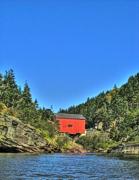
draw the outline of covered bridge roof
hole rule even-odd
[[[62,113],[59,113],[55,114],[56,118],[61,118],[65,119],[63,118],[69,119],[73,119],[86,120],[86,119],[83,115],[77,114],[72,114]]]

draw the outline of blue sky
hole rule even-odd
[[[139,72],[139,0],[133,0],[61,0],[0,0],[0,73],[11,68],[15,71],[17,83],[23,87],[26,80],[29,83],[33,97],[38,99],[40,105],[48,107],[52,105],[55,111],[61,108],[65,108],[71,105],[80,103],[84,101],[89,97],[95,96],[102,91],[110,89],[116,84],[119,86],[127,81],[128,77]]]

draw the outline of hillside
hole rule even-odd
[[[99,131],[104,132],[108,134],[108,139],[115,142],[139,142],[139,73],[134,76],[131,76],[128,80],[128,82],[119,88],[115,86],[112,90],[105,92],[100,93],[99,95],[93,98],[88,98],[86,102],[81,104],[77,106],[72,106],[65,110],[61,109],[60,112],[69,113],[75,113],[84,115],[87,119],[87,128],[90,129],[90,128],[95,129]],[[107,138],[106,141],[108,142]]]
[[[54,119],[54,115],[51,109],[48,109],[39,107],[37,100],[33,100],[32,97],[29,86],[26,82],[23,89],[18,86],[16,82],[15,77],[13,70],[8,70],[4,75],[0,74],[0,152],[9,152],[13,151],[18,152],[34,152],[38,151],[53,152],[77,152],[84,151],[81,145],[76,144],[69,136],[60,134],[58,131],[58,125]]]
[[[23,127],[34,127],[33,133],[35,132],[34,136],[43,138],[43,142],[47,144],[46,149],[44,146],[45,152],[50,151],[50,146],[52,151],[67,152],[65,151],[72,152],[76,151],[77,152],[84,151],[82,146],[90,151],[98,150],[106,151],[112,148],[124,143],[129,144],[139,144],[139,73],[136,75],[129,78],[128,82],[119,88],[115,86],[112,90],[105,92],[100,93],[99,95],[93,98],[88,98],[86,102],[81,104],[77,106],[73,106],[65,110],[60,109],[60,112],[77,114],[81,114],[85,116],[87,120],[87,127],[88,131],[86,136],[81,136],[76,142],[67,135],[60,134],[58,131],[58,125],[54,119],[54,114],[51,109],[48,109],[39,107],[37,100],[33,100],[28,84],[26,82],[23,90],[18,86],[16,82],[13,70],[8,70],[4,75],[0,74],[0,123],[2,123],[0,131],[1,136],[0,141],[0,152],[5,147],[5,143],[7,140],[7,134],[9,141],[11,138],[14,143],[19,138],[15,135],[20,131],[23,132],[17,128],[19,131],[12,134],[16,127],[8,126],[10,121],[7,119],[17,119]],[[5,127],[12,132],[6,131],[6,134],[2,135],[5,133]],[[6,122],[6,125],[3,125],[3,118]],[[24,137],[28,139],[32,138],[32,134],[31,137]],[[13,136],[16,139],[12,139]],[[33,142],[34,144],[39,142]],[[28,141],[26,145],[28,146]],[[11,137],[9,136],[11,133]]]

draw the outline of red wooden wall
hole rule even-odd
[[[59,122],[59,131],[63,133],[74,134],[84,134],[85,132],[85,119],[71,119],[67,118],[69,119],[63,118],[59,118],[57,119]]]

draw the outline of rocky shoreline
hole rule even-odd
[[[80,153],[84,153],[86,152],[81,145],[79,145],[75,143],[64,150],[59,148],[55,145],[48,142],[46,138],[44,138],[40,131],[38,131],[32,126],[28,124],[24,124],[23,122],[16,118],[10,116],[4,115],[0,115],[0,152],[6,153],[4,152],[15,153],[62,153],[60,152],[68,153],[76,153],[74,154]]]
[[[18,119],[10,116],[4,115],[0,115],[0,152],[5,152],[18,153],[18,152],[39,153],[43,152],[48,153],[63,152],[62,150],[57,147],[49,143],[42,135],[42,134],[33,127],[27,124],[25,124]],[[100,150],[94,152],[100,153],[98,152],[105,153],[116,154],[135,155],[139,155],[139,143],[137,144],[122,144],[118,146],[108,150]],[[86,153],[87,151],[77,144],[77,145],[72,148],[72,146],[63,153]]]
[[[22,123],[21,121],[13,117],[9,116],[0,116],[0,152],[31,152],[29,153],[37,152],[57,152],[60,150],[58,149],[47,142],[39,132],[33,127],[27,124]]]
[[[122,144],[109,150],[108,149],[108,153],[117,154],[132,155],[139,155],[139,143],[137,144]]]
[[[93,153],[100,154],[104,154],[115,155],[113,156],[118,155],[132,155],[139,156],[139,143],[135,144],[135,143],[131,144],[121,144],[115,147],[108,149],[97,149],[93,151],[90,152]]]

